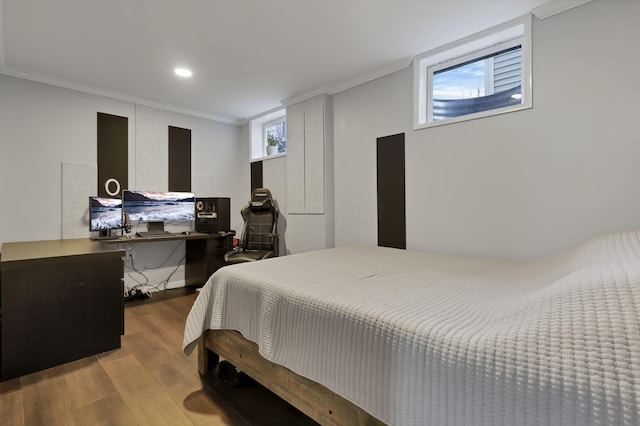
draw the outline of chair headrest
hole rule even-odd
[[[272,204],[272,196],[270,190],[263,188],[257,188],[253,190],[251,200],[249,203],[251,207],[257,209],[270,207]]]

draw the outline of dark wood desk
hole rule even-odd
[[[163,235],[159,236],[122,238],[105,240],[103,242],[110,245],[117,244],[136,244],[151,243],[160,241],[181,240],[186,240],[185,282],[185,286],[201,287],[212,274],[218,269],[224,265],[224,254],[233,250],[233,232],[219,233],[202,233],[192,232],[187,235],[180,233]]]
[[[120,337],[124,331],[123,262],[124,250],[84,238],[80,239],[5,243],[1,246],[0,269],[0,368],[2,380],[10,379],[88,356],[120,347]]]

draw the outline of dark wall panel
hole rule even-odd
[[[377,138],[377,188],[378,246],[406,249],[406,222],[405,199],[405,135],[405,133]]]
[[[262,161],[251,162],[251,192],[252,194],[254,189],[263,187],[263,165]]]
[[[128,188],[128,118],[99,112],[97,114],[97,154],[98,180],[97,195],[104,197],[121,197],[121,191]]]
[[[169,191],[187,192],[191,192],[191,130],[170,126],[169,127],[168,147],[169,151],[169,166],[168,164],[169,178],[168,187]]]

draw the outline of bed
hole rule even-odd
[[[340,247],[222,268],[209,279],[196,300],[186,322],[184,338],[185,354],[199,346],[200,371],[204,373],[219,354],[322,424],[460,425],[638,425],[640,422],[640,232],[631,231],[594,238],[570,250],[534,261],[465,258],[432,253],[368,246]]]

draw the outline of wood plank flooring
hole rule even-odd
[[[217,378],[215,372],[202,378],[197,371],[197,350],[189,358],[182,353],[182,336],[185,320],[196,294],[187,288],[156,293],[151,299],[130,301],[125,303],[125,330],[121,348],[8,381],[0,383],[0,422],[3,426],[62,425],[229,425],[233,426],[260,425],[316,425],[313,421],[256,383],[250,381],[238,387],[233,387]]]

